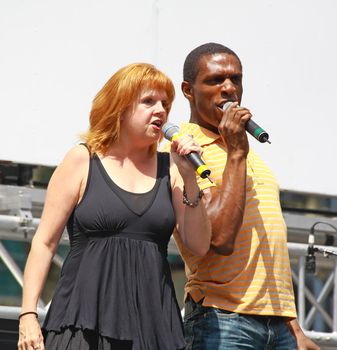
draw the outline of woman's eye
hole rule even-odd
[[[162,106],[164,109],[168,109],[169,106],[167,102],[166,101],[162,101]]]
[[[151,98],[146,98],[142,100],[142,103],[148,105],[152,105],[153,103],[153,99]]]

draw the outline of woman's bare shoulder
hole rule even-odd
[[[85,164],[87,163],[90,157],[90,154],[87,148],[83,144],[79,144],[74,146],[65,154],[65,156],[62,162],[70,163],[74,163],[78,165]]]

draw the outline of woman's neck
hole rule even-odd
[[[138,148],[133,146],[115,143],[110,148],[104,155],[101,156],[106,157],[112,158],[117,160],[118,159],[122,160],[123,159],[129,159],[134,162],[141,162],[146,161],[150,159],[155,155],[150,153],[150,147],[140,147]]]

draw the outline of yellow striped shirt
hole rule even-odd
[[[246,202],[242,226],[237,236],[233,254],[226,256],[219,255],[211,250],[203,257],[198,257],[192,254],[182,243],[178,235],[174,234],[175,239],[185,263],[187,282],[185,288],[185,296],[188,292],[196,302],[204,298],[203,305],[240,313],[296,317],[293,289],[287,245],[286,227],[282,214],[279,198],[279,188],[275,178],[270,170],[259,156],[250,149],[247,159]],[[212,171],[211,176],[216,187],[221,185],[223,171],[226,163],[227,155],[219,136],[195,124],[185,123],[180,128],[180,132],[191,134],[194,138],[203,148],[203,158]],[[207,179],[198,179],[200,188],[204,189],[213,185]]]

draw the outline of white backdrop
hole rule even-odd
[[[178,92],[170,118],[172,122],[178,123],[189,118],[188,105],[180,92],[183,61],[188,52],[199,44],[212,41],[227,45],[240,55],[244,69],[244,94],[242,103],[253,112],[255,120],[269,132],[272,145],[260,144],[251,137],[251,146],[262,156],[275,172],[283,189],[313,192],[337,195],[337,163],[335,155],[337,148],[336,128],[337,120],[334,104],[337,99],[337,49],[336,45],[337,21],[337,2],[333,0],[285,0],[281,1],[261,0],[184,0],[125,0],[121,1],[103,0],[0,0],[0,159],[39,164],[56,165],[70,147],[78,141],[78,134],[86,130],[92,98],[118,68],[132,62],[143,61],[153,63],[172,78]]]

